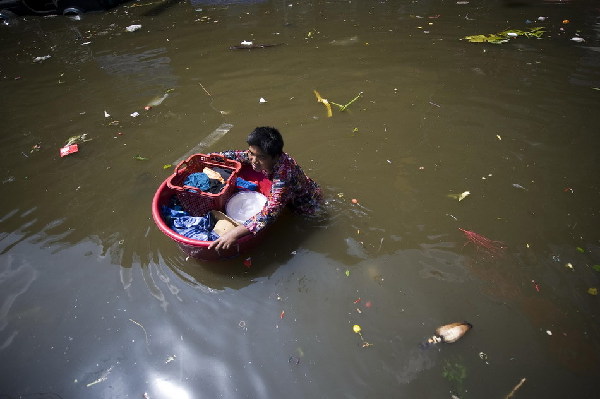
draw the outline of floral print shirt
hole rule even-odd
[[[271,174],[264,173],[273,183],[266,203],[262,210],[254,216],[243,223],[246,228],[255,234],[274,221],[287,204],[296,212],[306,214],[313,214],[321,201],[322,195],[319,186],[303,172],[302,168],[287,153],[283,153],[275,165]],[[235,151],[231,150],[220,153],[227,158],[235,160],[243,164],[250,164],[247,151]]]

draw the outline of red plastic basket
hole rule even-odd
[[[178,164],[173,175],[167,179],[167,186],[176,192],[177,197],[184,209],[193,216],[202,216],[211,210],[218,210],[223,211],[226,203],[233,193],[236,187],[236,179],[242,165],[237,161],[230,160],[219,154],[195,154]],[[211,168],[216,167],[231,170],[231,175],[227,180],[221,192],[214,194],[202,191],[194,187],[184,185],[185,179],[192,173],[202,172],[205,167]]]

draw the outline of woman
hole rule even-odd
[[[304,173],[296,161],[283,151],[283,139],[279,131],[272,127],[258,127],[249,134],[247,142],[250,148],[246,151],[226,151],[221,154],[230,159],[236,160],[243,164],[250,164],[255,171],[262,173],[273,182],[267,202],[261,211],[254,216],[235,228],[224,234],[209,245],[209,249],[229,249],[241,237],[248,234],[255,234],[274,221],[287,204],[297,212],[307,214],[314,214],[322,199],[321,191],[318,185]]]

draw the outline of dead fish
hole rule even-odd
[[[255,44],[251,42],[241,42],[241,44],[239,45],[230,46],[229,49],[232,50],[246,50],[259,49],[278,46],[282,45],[284,43],[264,44]]]
[[[452,323],[438,327],[435,331],[435,335],[428,339],[427,342],[421,345],[424,348],[441,342],[446,343],[452,343],[457,341],[464,335],[472,328],[471,324],[465,321],[466,322],[458,322]]]

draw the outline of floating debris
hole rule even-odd
[[[109,375],[113,368],[113,366],[111,366],[100,375],[100,377],[93,381],[87,384],[86,383],[86,387],[90,387],[97,384],[107,380]]]
[[[157,96],[150,100],[145,107],[146,110],[151,109],[149,108],[155,107],[163,103],[166,98],[169,97],[169,92],[173,90],[169,90],[166,92],[161,96]]]
[[[439,343],[454,343],[467,333],[472,327],[471,323],[465,322],[456,322],[438,327],[435,331],[435,335],[428,339],[426,343],[420,345],[425,348],[431,345]]]
[[[358,41],[358,36],[354,36],[347,38],[343,39],[335,40],[330,41],[329,44],[334,45],[341,46],[345,46],[357,43]]]
[[[34,58],[33,61],[35,63],[40,63],[52,57],[49,55],[45,55],[47,56],[39,56]]]
[[[234,45],[229,47],[230,50],[246,50],[261,49],[279,46],[284,44],[282,43],[267,43],[255,44],[251,41],[243,41],[238,45]]]
[[[65,146],[67,146],[79,143],[83,143],[89,141],[93,140],[92,139],[88,139],[88,135],[89,134],[85,133],[80,135],[72,136],[65,142]]]
[[[315,90],[313,90],[318,102],[322,103],[326,107],[327,113],[327,117],[332,117],[332,110],[330,105],[327,99],[322,98],[320,94]]]
[[[78,152],[78,145],[76,144],[72,144],[74,145],[67,145],[59,149],[60,156],[63,157],[68,155],[74,153]]]
[[[324,98],[315,90],[313,90],[314,93],[318,102],[323,103],[326,108],[327,112],[327,117],[332,117],[332,113],[331,104],[332,104],[338,107],[340,111],[345,111],[347,108],[361,97],[362,97],[363,92],[359,92],[354,98],[344,105],[333,102]]]
[[[517,390],[526,382],[526,378],[522,378],[521,380],[512,390],[504,399],[508,399],[512,398]]]
[[[353,331],[360,336],[362,343],[361,342],[361,347],[365,348],[366,347],[372,346],[374,345],[370,343],[366,341],[365,341],[362,335],[362,330],[361,326],[356,324],[356,325],[353,326]]]
[[[173,356],[170,356],[166,359],[165,364],[171,363],[171,362],[175,361],[176,357],[176,355],[171,355]]]
[[[128,26],[124,29],[128,32],[134,32],[142,28],[142,25],[137,24],[133,24],[133,25]]]
[[[570,262],[566,264],[565,267],[571,270],[574,270],[574,267],[573,266]]]
[[[525,31],[512,29],[506,30],[495,34],[483,35],[484,34],[477,35],[465,36],[463,39],[473,43],[485,43],[500,44],[508,42],[510,39],[515,38],[519,36],[523,36],[529,38],[541,38],[545,32],[544,27],[538,26]]]
[[[460,201],[461,201],[471,194],[470,191],[464,191],[463,193],[459,194],[448,194],[447,197],[453,199]]]
[[[459,228],[460,231],[462,231],[468,240],[465,246],[470,243],[472,243],[476,246],[478,250],[482,250],[488,255],[492,257],[496,256],[501,255],[507,247],[503,242],[499,241],[492,240],[484,236],[474,232]]]

